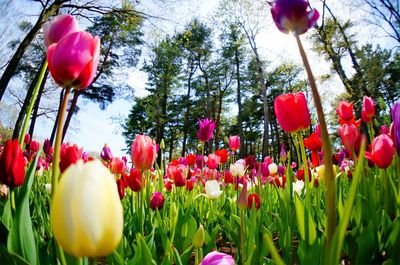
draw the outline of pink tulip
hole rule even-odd
[[[89,32],[74,32],[64,37],[60,41],[49,46],[47,54],[48,67],[53,78],[57,84],[63,87],[73,87],[80,90],[84,89],[90,85],[95,75],[98,64],[100,52],[100,40],[97,36],[93,37]]]
[[[203,261],[198,265],[234,265],[235,263],[233,257],[227,254],[216,251],[214,251],[209,253],[204,257]]]
[[[395,147],[394,149],[394,144],[391,138],[386,134],[382,134],[374,138],[374,139],[372,143],[372,151],[370,152],[365,152],[365,156],[369,159],[373,161],[379,168],[386,168],[390,166],[392,162],[394,155]]]
[[[50,21],[46,23],[43,25],[44,37],[45,46],[48,47],[52,44],[57,42],[61,40],[64,36],[66,36],[71,33],[78,31],[78,25],[76,19],[72,16],[68,14],[64,14],[66,15],[60,15],[55,17]]]
[[[136,135],[135,139],[132,144],[131,149],[131,151],[132,161],[135,167],[140,170],[145,170],[150,169],[153,165],[155,160],[156,154],[156,143],[150,137],[143,135]]]
[[[344,124],[340,127],[339,128],[339,132],[342,142],[346,149],[350,150],[350,151],[354,150],[356,141],[360,134],[358,128],[353,124]]]
[[[209,154],[208,157],[207,164],[208,168],[212,169],[216,169],[220,163],[220,159],[221,160],[219,156],[214,154]]]
[[[230,136],[229,139],[229,148],[233,151],[235,151],[239,149],[240,147],[240,137],[238,136]]]
[[[125,162],[120,158],[119,157],[115,157],[111,160],[110,164],[110,168],[112,173],[115,174],[121,174],[125,172],[126,166]]]
[[[370,123],[375,115],[375,110],[374,103],[371,97],[364,96],[363,101],[361,114],[362,120],[366,123]]]

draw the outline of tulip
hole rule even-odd
[[[208,157],[207,164],[208,168],[213,169],[215,169],[219,166],[220,162],[220,156],[219,156],[215,154],[209,154]]]
[[[39,150],[40,146],[39,142],[35,141],[31,141],[29,145],[30,152],[31,151],[35,153]]]
[[[3,151],[0,157],[0,182],[10,187],[11,188],[15,187],[20,186],[24,183],[25,177],[25,169],[26,161],[23,155],[21,148],[17,139],[12,140],[8,140],[5,142]]]
[[[194,154],[188,154],[186,157],[186,161],[189,166],[193,166],[196,162],[196,155]]]
[[[112,173],[115,174],[121,174],[125,172],[125,170],[126,166],[124,161],[120,158],[118,157],[114,157],[111,161],[109,165]]]
[[[215,154],[219,156],[220,158],[220,163],[226,163],[228,161],[229,153],[228,155],[228,150],[224,149],[220,149],[220,150],[215,151]]]
[[[283,130],[289,133],[292,133],[303,130],[308,128],[310,124],[310,116],[306,99],[302,91],[294,94],[286,94],[280,95],[275,99],[274,104],[274,108],[275,112],[278,122]]]
[[[174,181],[175,186],[180,187],[182,187],[186,185],[186,178],[188,171],[188,167],[182,164],[175,165],[171,163],[171,164],[168,165],[167,170],[167,176]]]
[[[53,151],[53,147],[52,149],[50,141],[49,139],[45,139],[43,146],[43,150],[46,155],[52,155]]]
[[[312,159],[312,163],[314,167],[318,166],[320,163],[319,155],[319,151],[322,147],[322,142],[320,136],[319,127],[317,127],[317,130],[311,134],[308,138],[304,139],[304,146],[311,151]]]
[[[375,115],[375,110],[374,103],[371,97],[364,96],[362,106],[361,116],[363,121],[366,123],[370,123]]]
[[[137,169],[141,170],[145,170],[149,169],[153,166],[156,156],[156,145],[154,141],[149,137],[144,135],[136,135],[136,136],[132,144],[131,149],[132,162]]]
[[[110,149],[107,144],[105,144],[102,149],[102,150],[100,154],[101,159],[107,162],[111,161],[113,158],[113,156]]]
[[[80,90],[84,89],[90,85],[95,75],[100,55],[100,40],[97,36],[93,37],[89,32],[74,32],[69,34],[56,43],[50,45],[47,51],[47,58],[49,70],[53,78],[57,84],[63,87],[73,87],[76,89]]]
[[[217,180],[208,180],[207,182],[206,180],[205,186],[206,196],[211,199],[214,199],[219,197],[222,193],[220,186]]]
[[[390,134],[392,134],[392,138],[398,154],[400,155],[400,102],[396,102],[393,107],[391,113],[392,118],[393,122],[392,129],[393,133]]]
[[[247,182],[245,181],[242,189],[239,196],[238,201],[238,205],[239,209],[244,210],[248,205],[248,195]]]
[[[309,29],[315,25],[319,17],[319,12],[315,9],[309,9],[309,2],[304,0],[276,0],[271,3],[271,13],[275,24],[280,31],[287,34],[287,33],[292,32],[295,34],[300,35],[304,33]]]
[[[121,200],[125,197],[125,186],[123,181],[122,178],[118,178],[116,182],[119,196]]]
[[[240,147],[240,137],[238,136],[230,136],[229,139],[229,148],[233,151],[235,151],[239,149]]]
[[[31,142],[31,138],[30,134],[25,134],[24,138],[24,142],[25,144],[29,144],[30,140]]]
[[[201,155],[197,155],[196,160],[196,166],[200,169],[202,169],[206,163],[207,160],[206,159],[207,157]]]
[[[390,131],[388,127],[384,125],[380,126],[380,133],[378,134],[388,134],[389,136],[390,132]]]
[[[248,207],[250,210],[253,206],[254,205],[256,209],[259,209],[260,207],[261,202],[259,196],[255,193],[248,195]]]
[[[61,173],[63,173],[70,165],[75,163],[80,159],[82,158],[82,148],[80,148],[75,144],[69,143],[65,143],[61,145],[60,157],[60,161],[59,165]]]
[[[304,181],[300,180],[295,181],[297,182],[293,182],[293,192],[295,192],[300,195],[304,187]]]
[[[378,136],[372,141],[371,149],[373,150],[370,152],[365,152],[365,156],[369,159],[370,159],[380,168],[386,168],[390,166],[392,162],[394,154],[394,144],[392,140],[389,136],[385,134],[382,134]]]
[[[204,243],[205,239],[205,233],[204,228],[202,224],[201,223],[198,229],[193,237],[192,243],[196,250],[202,247]]]
[[[163,207],[165,200],[165,199],[161,192],[153,192],[153,193],[150,200],[150,207],[152,210],[161,209]]]
[[[139,192],[140,191],[142,187],[141,180],[141,174],[139,170],[135,168],[132,168],[129,175],[125,180],[127,185],[131,190],[135,192]]]
[[[245,157],[246,166],[249,170],[253,170],[254,169],[256,164],[256,160],[254,155],[250,155]]]
[[[43,25],[44,37],[45,46],[48,48],[51,44],[59,42],[62,38],[71,33],[78,31],[78,24],[75,18],[76,17],[74,17],[68,14],[64,14],[66,15],[60,15],[55,17],[50,21],[46,23]]]
[[[271,176],[272,174],[272,176],[277,174],[278,170],[278,167],[276,163],[272,163],[268,165],[268,170],[270,174]]]
[[[281,144],[280,156],[280,160],[284,163],[286,162],[287,158],[287,154],[286,152],[284,143]]]
[[[233,257],[227,254],[216,251],[214,251],[209,253],[204,257],[203,261],[198,265],[234,265],[235,263]]]
[[[346,149],[350,150],[348,151],[353,151],[355,148],[355,144],[357,140],[357,139],[360,135],[358,128],[353,124],[344,124],[340,127],[339,128],[339,132],[342,142]]]
[[[90,161],[85,164],[81,160],[78,163],[71,166],[64,172],[52,199],[50,217],[53,233],[57,241],[66,252],[74,256],[99,257],[106,256],[112,252],[118,245],[122,237],[123,227],[123,211],[115,180],[113,175],[109,171],[100,161]]]
[[[231,164],[230,167],[230,169],[232,176],[241,177],[239,176],[244,176],[245,172],[245,166],[241,163],[236,162],[235,164]]]
[[[213,131],[215,127],[215,122],[210,119],[207,118],[202,120],[198,119],[199,123],[199,129],[197,135],[198,139],[203,142],[205,142],[211,139],[213,135]]]
[[[338,113],[339,118],[339,122],[341,125],[346,124],[355,124],[358,128],[361,120],[356,121],[354,116],[353,109],[353,103],[349,103],[345,101],[341,101],[338,106],[336,110],[337,115]]]
[[[268,167],[269,164],[267,162],[263,162],[262,164],[261,162],[261,174],[263,177],[267,177],[271,175],[270,174]]]

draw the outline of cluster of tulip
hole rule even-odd
[[[74,143],[61,143],[63,116],[71,89],[83,90],[93,81],[99,59],[100,39],[78,29],[76,20],[70,15],[58,16],[44,26],[44,32],[49,70],[55,81],[65,92],[59,115],[57,134],[54,146],[47,139],[42,146],[23,132],[18,140],[8,140],[0,148],[1,217],[0,236],[6,235],[7,246],[0,245],[0,260],[11,263],[38,263],[82,264],[82,259],[104,257],[112,264],[157,264],[181,264],[192,263],[205,265],[234,264],[235,260],[245,264],[266,264],[273,259],[276,264],[296,263],[295,256],[304,264],[321,262],[338,264],[342,251],[354,256],[356,262],[379,258],[396,263],[400,258],[397,250],[400,221],[398,180],[394,178],[400,169],[400,103],[394,104],[391,113],[393,122],[390,128],[382,127],[377,137],[374,128],[375,107],[371,98],[364,96],[361,117],[368,130],[369,146],[360,131],[361,120],[356,120],[352,103],[340,102],[337,111],[340,124],[339,133],[344,149],[336,153],[332,152],[319,95],[299,37],[315,24],[320,14],[304,0],[276,0],[271,5],[271,12],[275,23],[281,32],[294,34],[307,72],[318,116],[319,124],[307,138],[303,139],[303,134],[311,127],[310,113],[303,92],[280,95],[274,101],[275,114],[282,129],[293,137],[298,159],[297,163],[291,161],[282,143],[279,162],[265,156],[260,163],[253,154],[238,160],[234,154],[240,149],[240,137],[231,135],[228,142],[229,149],[221,149],[209,154],[204,154],[204,144],[212,138],[215,124],[211,119],[199,119],[198,137],[200,144],[200,151],[169,161],[164,170],[165,161],[155,166],[158,148],[163,149],[163,144],[158,145],[148,136],[136,135],[131,147],[131,168],[126,157],[114,157],[108,145],[103,146],[98,159],[90,156]],[[354,254],[350,244],[354,237],[360,254]],[[370,203],[372,215],[363,208],[364,200]],[[345,234],[350,222],[354,224],[350,236]],[[364,167],[364,156],[370,168]],[[41,191],[50,190],[51,197]],[[292,238],[301,241],[296,246]],[[359,209],[353,212],[353,205]]]

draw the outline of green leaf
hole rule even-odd
[[[31,163],[29,168],[26,174],[26,178],[24,184],[20,188],[14,189],[15,194],[16,212],[13,218],[13,224],[7,239],[7,249],[11,252],[18,254],[31,264],[39,264],[35,240],[33,232],[29,206],[29,194],[31,190],[35,175],[37,162],[40,152],[38,152],[35,158]]]
[[[295,193],[295,202],[296,214],[298,226],[299,231],[302,239],[305,240],[306,238],[306,232],[308,232],[308,244],[311,245],[313,244],[316,238],[316,227],[313,219],[309,212],[310,211],[307,211],[308,217],[308,231],[305,231],[305,214],[304,205],[302,201],[297,193]]]
[[[156,265],[156,263],[153,259],[150,250],[141,234],[137,234],[136,241],[137,239],[137,246],[135,249],[135,254],[133,259],[128,262],[128,264],[133,264],[131,265],[138,264],[147,264],[151,265],[152,264]]]

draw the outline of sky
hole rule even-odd
[[[120,156],[125,155],[125,142],[122,134],[122,129],[119,123],[115,121],[115,117],[127,117],[133,101],[125,99],[117,99],[103,111],[94,103],[81,99],[78,103],[80,110],[74,118],[65,140],[70,141],[84,147],[85,151],[99,153],[105,143],[109,145],[114,155]],[[197,0],[167,1],[168,5],[160,6],[156,0],[141,1],[140,7],[145,13],[164,18],[146,21],[144,26],[145,34],[145,40],[152,40],[156,36],[171,34],[182,29],[194,15],[207,22],[210,18],[211,12],[217,7],[218,1],[212,0],[195,1]],[[265,31],[259,34],[257,42],[261,56],[265,59],[280,63],[289,60],[296,63],[301,64],[295,40],[292,36],[281,33],[273,26],[269,12],[267,12],[265,22]],[[147,79],[146,74],[138,70],[140,66],[135,69],[127,69],[127,84],[134,90],[134,94],[141,97],[146,95],[145,87]],[[306,50],[309,55],[310,60],[315,76],[330,72],[329,65],[319,58],[311,51],[306,38],[302,36]],[[53,121],[42,116],[38,121],[37,131],[33,138],[41,140],[49,137],[53,125]],[[338,79],[334,78],[332,82],[327,82],[319,87],[323,94],[332,97],[332,93],[337,94],[341,91]],[[343,17],[358,16],[359,10],[352,8],[343,8],[342,0],[330,3],[332,8],[341,10],[338,14]],[[367,26],[361,24],[358,29],[358,34],[366,40],[374,36],[376,42],[380,42],[385,46],[388,40],[377,35],[371,35]],[[19,7],[19,18],[26,19],[33,14],[26,13],[26,6]],[[320,10],[319,1],[310,1]],[[0,33],[4,26],[0,17]],[[146,57],[146,50],[144,49],[141,61]]]

